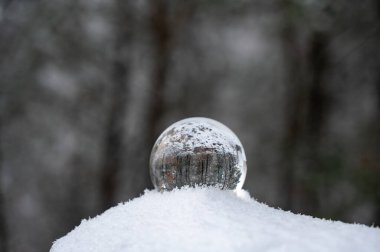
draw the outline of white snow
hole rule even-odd
[[[380,229],[357,224],[347,224],[340,222],[324,220],[291,213],[269,207],[250,198],[247,192],[243,191],[236,192],[219,190],[212,188],[185,188],[163,193],[153,191],[146,191],[144,195],[129,202],[121,204],[90,220],[83,220],[79,226],[62,238],[56,241],[50,251],[55,252],[83,252],[87,251],[96,252],[154,251],[300,251],[380,251]]]

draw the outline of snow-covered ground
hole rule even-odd
[[[161,193],[154,191],[146,191],[144,195],[129,202],[121,204],[90,220],[85,220],[71,232],[54,243],[50,252],[85,252],[164,251],[314,251],[380,251],[380,229],[356,224],[347,224],[340,222],[324,220],[295,214],[271,208],[250,198],[247,192],[243,191],[237,193],[210,188],[187,188]]]

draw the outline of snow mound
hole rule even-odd
[[[247,192],[241,190],[237,193],[210,188],[184,188],[162,193],[154,191],[146,191],[144,195],[129,202],[117,206],[90,220],[83,220],[81,224],[65,236],[54,243],[50,252],[98,252],[153,251],[379,251],[380,245],[380,229],[357,224],[346,224],[341,222],[329,221],[291,213],[269,207],[250,198]]]

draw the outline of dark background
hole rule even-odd
[[[2,0],[0,11],[0,175],[0,251],[47,251],[54,240],[62,236],[79,224],[81,219],[95,216],[116,203],[137,197],[147,188],[152,188],[148,168],[150,150],[159,133],[172,123],[189,116],[203,116],[215,119],[230,127],[239,137],[245,148],[248,161],[248,173],[244,188],[259,201],[294,212],[353,223],[380,225],[380,1],[372,0],[266,0],[238,1],[208,0],[181,1],[147,0],[106,1],[94,0]]]

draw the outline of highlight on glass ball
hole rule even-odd
[[[246,175],[247,168],[246,163],[246,158],[243,146],[238,138],[231,130],[221,123],[211,119],[198,117],[181,120],[168,127],[158,138],[153,147],[150,158],[150,173],[152,181],[156,189],[160,191],[169,190],[186,186],[213,186],[225,190],[234,190],[242,188]]]

